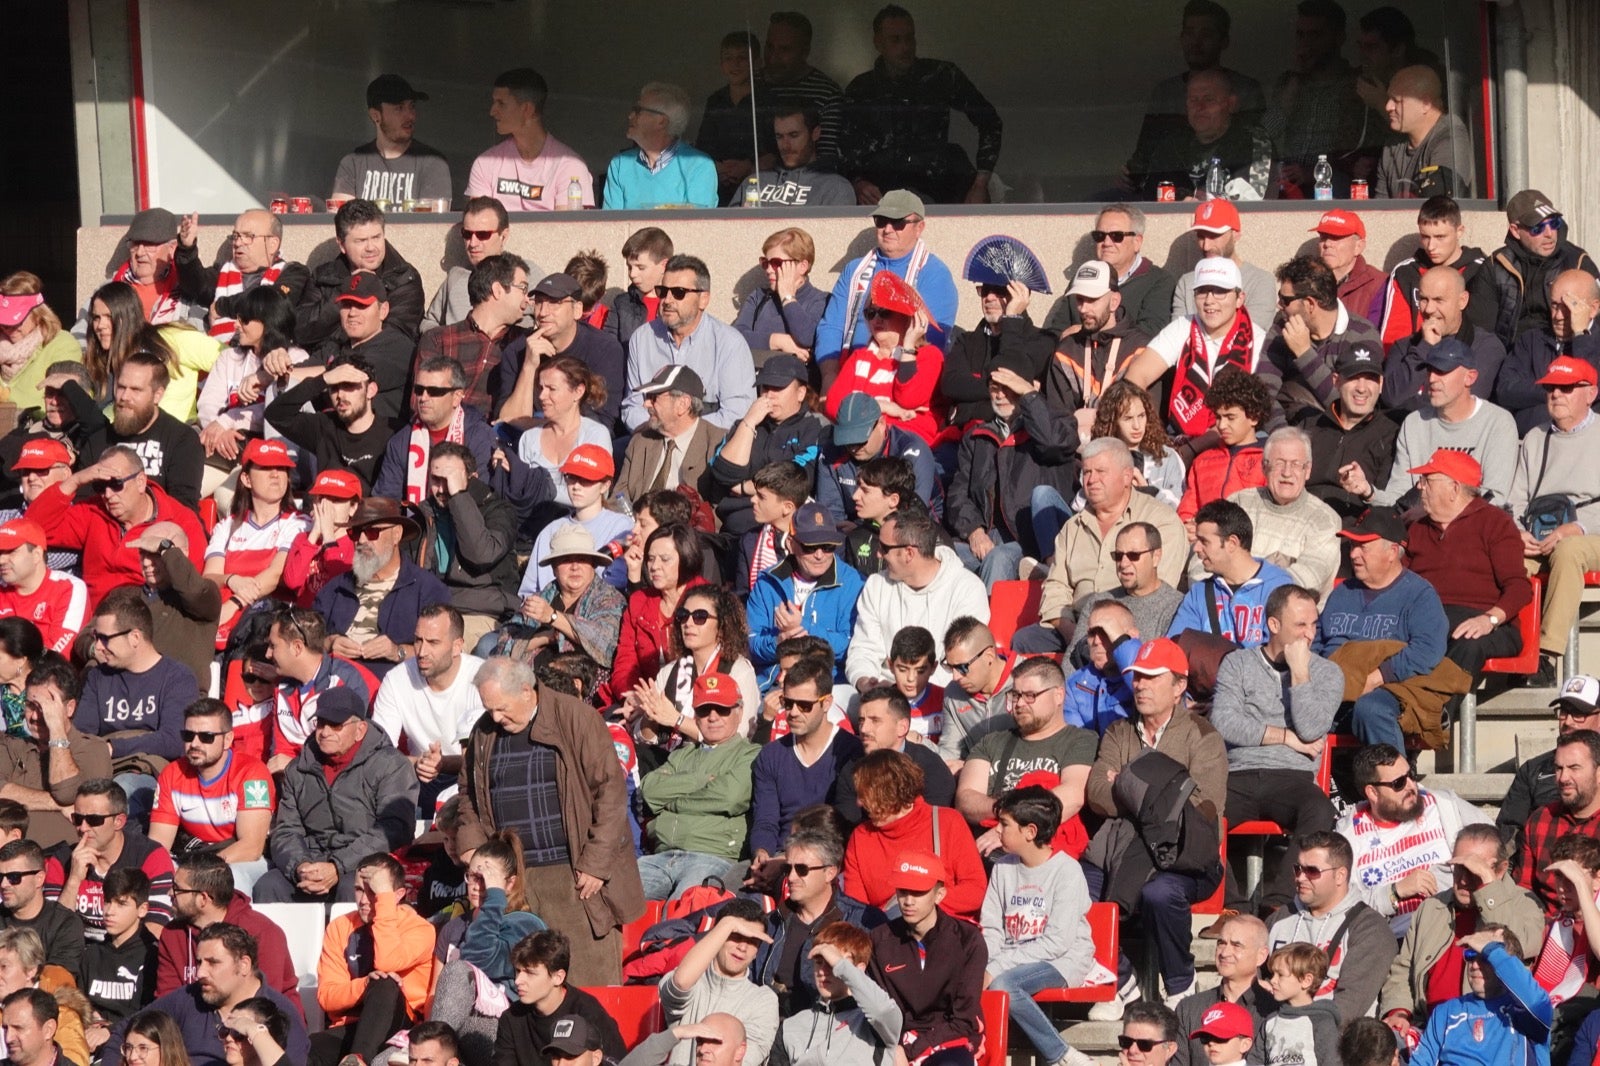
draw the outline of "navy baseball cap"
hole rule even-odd
[[[1446,373],[1459,368],[1477,369],[1475,355],[1470,347],[1455,336],[1447,336],[1430,346],[1423,346],[1421,350],[1423,366]]]

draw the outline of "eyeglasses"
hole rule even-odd
[[[1394,792],[1398,793],[1404,790],[1406,786],[1415,780],[1414,775],[1409,772],[1392,780],[1386,781],[1377,781],[1369,782],[1372,786],[1389,789]]]
[[[802,878],[808,877],[813,872],[819,871],[827,868],[829,864],[814,865],[803,863],[786,863],[781,866],[784,876],[795,874]]]
[[[1268,471],[1292,471],[1310,466],[1309,462],[1301,460],[1292,460],[1281,459],[1268,461],[1264,465]]]
[[[475,240],[479,242],[487,242],[497,235],[498,230],[479,230],[467,229],[464,225],[461,229],[461,233],[464,240]]]
[[[1303,876],[1309,881],[1316,881],[1324,874],[1329,872],[1336,868],[1321,868],[1295,863],[1292,868],[1293,874],[1298,877]]]
[[[97,630],[93,631],[94,640],[103,647],[108,647],[111,642],[119,637],[124,636],[132,632],[131,628],[111,633],[102,633]]]
[[[120,492],[140,475],[138,473],[121,477],[101,478],[94,479],[90,484],[91,490],[98,494],[102,494],[109,490],[113,492]]]
[[[1531,227],[1523,227],[1525,232],[1531,235],[1538,236],[1558,228],[1563,216],[1556,214],[1548,217]]]
[[[1277,298],[1278,306],[1285,307],[1296,301],[1305,298],[1300,295],[1292,293],[1287,295],[1280,293]]]
[[[265,684],[276,685],[277,678],[269,677],[251,672],[245,672],[241,673],[241,681],[246,685]]]
[[[1092,241],[1097,244],[1108,241],[1117,244],[1130,237],[1139,236],[1135,231],[1116,231],[1094,230],[1089,233]]]
[[[154,1044],[141,1044],[123,1043],[120,1048],[122,1057],[126,1059],[137,1059],[142,1061],[153,1056],[159,1057],[160,1049]]]
[[[413,395],[437,398],[443,397],[457,390],[455,386],[432,386],[417,384],[412,387]]]
[[[715,620],[719,617],[711,611],[703,608],[692,610],[680,607],[673,613],[673,621],[680,626],[691,621],[696,625],[704,625],[711,620]]]
[[[783,696],[779,700],[781,708],[787,712],[800,711],[809,712],[813,707],[822,702],[825,697],[820,697],[808,700]]]
[[[1007,704],[1012,705],[1033,705],[1042,695],[1062,686],[1051,686],[1038,690],[1026,692],[1015,689],[1010,690],[1007,694]]]
[[[42,869],[33,869],[35,870],[17,871],[0,873],[0,881],[13,886],[17,886],[21,884],[23,878],[32,876],[42,873]]]
[[[82,826],[86,824],[97,829],[114,816],[110,814],[81,814],[75,812],[69,816],[73,826]]]
[[[786,259],[775,257],[764,257],[758,259],[758,265],[763,269],[769,269],[778,270],[787,264],[803,262],[801,260],[793,259]]]
[[[909,543],[905,544],[892,544],[879,540],[877,548],[878,553],[882,555],[886,555],[895,550],[909,548],[913,546]]]
[[[229,234],[229,240],[234,243],[250,243],[256,240],[264,238],[266,234],[254,234],[246,232],[235,231]]]
[[[1117,1040],[1118,1046],[1125,1051],[1136,1047],[1143,1053],[1149,1054],[1157,1045],[1166,1043],[1169,1041],[1159,1039],[1147,1038],[1137,1038],[1126,1035],[1118,1035]]]
[[[875,228],[880,229],[889,228],[897,232],[902,231],[909,226],[921,220],[913,216],[897,219],[892,219],[881,216],[873,216],[873,224]]]
[[[227,731],[218,732],[210,731],[180,730],[180,736],[183,742],[188,743],[196,741],[208,745],[225,735]]]
[[[714,705],[699,705],[694,708],[694,717],[699,718],[705,718],[714,715],[721,717],[729,717],[739,708],[725,707]]]
[[[966,677],[974,664],[996,646],[992,643],[980,650],[965,662],[961,663],[955,663],[946,658],[943,665],[955,675],[961,677]]]
[[[1564,704],[1557,708],[1557,716],[1576,720],[1584,720],[1600,714],[1600,708],[1582,710],[1569,704]]]
[[[1145,549],[1143,550],[1113,550],[1110,554],[1111,559],[1115,562],[1119,562],[1126,560],[1137,563],[1144,556],[1152,553],[1154,549]]]
[[[665,299],[669,293],[674,300],[683,301],[690,293],[697,294],[708,291],[700,288],[677,286],[656,285],[654,292],[658,299]]]

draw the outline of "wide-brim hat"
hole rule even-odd
[[[384,524],[398,524],[404,531],[403,539],[409,540],[419,535],[421,531],[419,524],[407,514],[406,510],[400,502],[386,497],[368,497],[362,500],[350,522],[349,529],[352,533],[369,526]]]

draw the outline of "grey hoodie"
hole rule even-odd
[[[1317,991],[1318,1000],[1331,1000],[1341,1018],[1350,1019],[1371,1014],[1398,947],[1387,920],[1359,899],[1357,892],[1350,892],[1324,916],[1312,916],[1297,899],[1279,909],[1268,919],[1270,951],[1295,941],[1314,944],[1330,954],[1328,977]],[[1339,944],[1330,943],[1350,912],[1357,907],[1359,912],[1352,916]],[[1347,960],[1354,960],[1346,971]]]
[[[820,1000],[809,1009],[786,1019],[781,1025],[780,1036],[769,1061],[772,1066],[877,1066],[880,1058],[891,1057],[901,1033],[903,1018],[900,1008],[887,993],[846,957],[834,967],[834,973],[849,989],[853,1001],[842,1010],[835,1010],[832,1003]]]
[[[1340,1034],[1339,1013],[1330,1001],[1314,1000],[1309,1005],[1299,1007],[1279,1003],[1276,1013],[1268,1016],[1264,1021],[1267,1066],[1339,1066],[1338,1044]]]

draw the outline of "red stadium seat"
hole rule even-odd
[[[622,957],[625,961],[638,949],[645,931],[662,920],[665,905],[663,901],[651,900],[646,902],[644,914],[640,918],[626,924],[621,928],[622,944]]]
[[[982,992],[981,1010],[984,1029],[983,1038],[983,1054],[978,1060],[978,1066],[1006,1066],[1008,1060],[1009,1042],[1009,993],[992,989]]]
[[[997,582],[990,593],[990,627],[998,645],[1008,649],[1017,630],[1040,621],[1039,613],[1042,594],[1042,582],[1015,580]]]
[[[609,1016],[617,1023],[624,1046],[633,1048],[645,1038],[662,1030],[664,1025],[658,990],[654,985],[592,986],[584,990],[595,997]]]
[[[206,497],[199,502],[199,515],[202,526],[208,538],[214,531],[219,519],[219,514],[216,502],[212,497]]]
[[[1118,968],[1120,917],[1116,903],[1096,902],[1091,904],[1088,914],[1088,921],[1095,948],[1095,960],[1115,975]],[[1117,994],[1115,981],[1106,984],[1088,987],[1048,989],[1034,994],[1033,998],[1040,1003],[1093,1003],[1110,1001]]]

